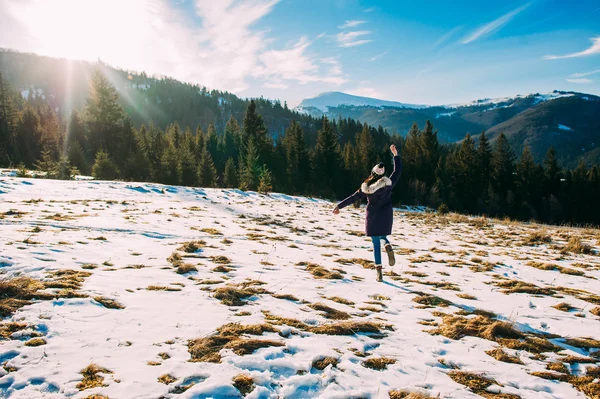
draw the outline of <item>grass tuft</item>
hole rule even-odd
[[[250,376],[242,374],[236,376],[232,379],[234,387],[244,396],[248,395],[248,394],[254,390],[255,386],[254,379]]]
[[[229,306],[242,306],[248,304],[245,300],[255,295],[267,293],[264,289],[252,287],[241,287],[230,285],[214,289],[214,297],[220,300],[222,304]]]
[[[311,308],[318,311],[324,312],[323,317],[334,320],[346,320],[350,318],[350,315],[347,313],[330,307],[322,303],[316,303],[308,306]]]
[[[489,350],[485,352],[485,353],[499,361],[507,363],[520,364],[524,364],[520,359],[519,357],[509,355],[505,351],[500,348],[494,348],[496,349]]]
[[[391,358],[381,357],[379,358],[374,358],[366,359],[366,360],[362,362],[362,365],[367,368],[373,369],[379,371],[386,369],[388,365],[395,364],[396,360]]]
[[[112,371],[99,366],[95,364],[91,364],[84,369],[80,371],[84,379],[75,386],[81,391],[87,389],[99,387],[103,387],[108,386],[104,382],[104,377],[98,374],[112,374]]]
[[[197,271],[198,270],[197,267],[191,264],[187,263],[180,263],[177,267],[177,268],[176,272],[179,274],[185,274],[193,271]]]
[[[333,357],[328,356],[326,357],[320,357],[312,361],[312,368],[314,368],[318,370],[323,370],[327,367],[331,365],[332,367],[336,367],[338,363],[338,359],[337,359]]]
[[[29,340],[24,343],[25,346],[34,347],[45,345],[47,343],[44,339],[37,337]]]
[[[404,390],[391,390],[389,393],[389,398],[392,399],[436,399],[436,398],[420,392],[412,392]]]
[[[31,300],[39,298],[42,299],[49,299],[47,294],[40,294],[39,291],[45,288],[44,284],[37,280],[26,277],[16,277],[18,278],[8,279],[0,281],[0,317],[6,317],[11,315],[18,309],[31,303]]]
[[[115,300],[100,296],[97,296],[93,298],[93,299],[103,305],[104,307],[112,309],[124,309],[125,307],[121,304]]]
[[[579,254],[591,254],[592,250],[591,246],[582,242],[580,238],[575,236],[571,236],[568,241],[566,245],[561,249],[561,253],[566,254],[570,253]]]
[[[326,298],[326,299],[342,304],[350,306],[354,305],[355,303],[351,301],[340,297],[334,296],[335,297],[330,297]]]
[[[196,241],[184,242],[182,246],[177,249],[181,251],[188,253],[194,253],[205,246],[206,242],[202,240],[201,240]],[[179,260],[181,260],[181,257],[179,257]]]
[[[169,374],[164,374],[159,377],[158,378],[158,382],[162,383],[163,384],[168,385],[176,381],[177,379],[173,376]]]

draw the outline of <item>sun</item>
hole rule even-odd
[[[53,1],[39,0],[31,0],[16,4],[13,11],[22,24],[26,26],[28,34],[27,39],[45,55],[81,60],[94,61],[100,58],[106,61],[127,65],[135,62],[140,50],[131,47],[129,37],[142,35],[147,28],[143,22],[146,18],[134,18],[133,16],[146,13],[145,0],[57,0]]]

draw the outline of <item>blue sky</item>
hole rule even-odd
[[[0,46],[50,55],[91,60],[101,59],[117,67],[165,75],[219,89],[232,91],[243,97],[263,96],[287,101],[292,106],[323,91],[338,91],[417,104],[447,104],[483,98],[560,90],[569,90],[600,94],[600,0],[457,1],[243,0],[0,0]]]

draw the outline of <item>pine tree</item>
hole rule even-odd
[[[110,157],[108,153],[100,149],[96,154],[95,162],[92,168],[92,176],[97,179],[104,180],[113,180],[117,178],[119,173],[118,169],[116,165]]]
[[[74,167],[76,167],[81,173],[86,174],[90,172],[86,157],[81,146],[78,141],[73,140],[68,148],[67,155],[69,163]]]
[[[260,168],[258,149],[254,144],[254,140],[250,138],[244,151],[245,155],[241,160],[240,167],[240,188],[245,191],[256,190],[259,184]]]
[[[172,143],[167,141],[166,148],[161,158],[160,167],[160,175],[161,177],[160,182],[164,184],[172,185],[176,185],[180,184],[181,180],[179,162],[179,153],[175,148]]]
[[[260,172],[258,191],[259,192],[263,194],[267,194],[272,191],[272,175],[270,171],[264,164]]]
[[[304,191],[305,183],[309,174],[308,167],[308,157],[305,145],[304,131],[296,121],[292,121],[288,129],[286,130],[282,145],[285,151],[285,167],[288,186],[292,193],[300,193]]]
[[[492,154],[492,149],[488,139],[485,134],[485,131],[482,131],[479,137],[479,142],[477,150],[478,158],[478,168],[480,177],[479,188],[479,192],[484,192],[488,187],[490,179],[491,164]]]
[[[226,188],[230,188],[237,187],[237,176],[235,163],[233,158],[229,158],[226,162],[223,177],[223,186]]]
[[[404,169],[404,173],[408,180],[417,179],[417,175],[421,168],[422,162],[421,132],[420,132],[417,124],[414,123],[408,133],[402,150]]]
[[[41,154],[41,158],[35,162],[34,166],[37,170],[45,173],[45,178],[53,178],[56,176],[57,168],[57,164],[52,155],[52,152],[48,150],[44,150]]]
[[[460,149],[457,154],[457,174],[455,182],[455,187],[457,190],[457,194],[466,210],[473,212],[477,203],[477,183],[478,179],[477,168],[477,154],[474,141],[469,134],[467,134],[461,145]]]
[[[179,148],[179,160],[180,158],[179,169],[180,169],[179,174],[181,177],[181,184],[185,186],[196,186],[197,182],[198,182],[197,165],[192,151],[184,146]]]
[[[92,84],[89,95],[86,101],[84,116],[84,122],[88,130],[91,152],[95,153],[100,149],[104,149],[110,156],[118,156],[117,151],[123,119],[123,111],[121,107],[118,103],[118,93],[105,76],[99,71],[95,71],[92,77]]]
[[[434,131],[433,126],[429,120],[426,123],[425,129],[421,132],[420,137],[421,168],[420,179],[430,186],[434,182],[435,174],[435,169],[436,169],[439,157],[439,144],[436,131]]]
[[[548,195],[552,194],[558,196],[560,189],[560,182],[562,171],[557,159],[555,147],[551,146],[548,150],[544,161],[545,183],[545,194]]]
[[[370,131],[369,126],[365,123],[361,131],[357,136],[356,142],[357,164],[363,175],[368,175],[371,169],[376,162],[376,153],[374,140]]]
[[[495,144],[494,151],[492,155],[491,166],[492,183],[496,192],[502,201],[506,201],[509,191],[513,189],[514,179],[514,164],[515,156],[505,135],[501,132]]]
[[[325,116],[322,123],[322,127],[317,133],[317,142],[314,150],[313,161],[313,184],[317,193],[330,197],[338,193],[340,185],[339,178],[340,177],[339,168],[341,160],[339,145],[336,134],[331,124]]]
[[[262,161],[265,161],[269,154],[272,145],[262,117],[257,113],[255,100],[251,100],[248,106],[244,117],[242,131],[242,141],[246,146],[250,139],[252,139],[257,149],[259,157]]]
[[[9,166],[14,162],[20,162],[20,160],[15,159],[11,159],[11,155],[15,158],[14,152],[17,148],[15,146],[15,127],[17,119],[16,110],[10,95],[10,89],[8,85],[5,81],[2,74],[0,72],[0,166]]]
[[[197,173],[198,177],[198,183],[200,187],[217,187],[218,183],[218,177],[217,173],[212,157],[205,143],[205,145],[202,151]]]
[[[533,207],[539,205],[539,200],[541,196],[541,186],[543,179],[543,172],[540,166],[535,164],[534,159],[529,146],[526,144],[516,168],[516,186],[519,197],[524,203],[523,217],[525,218],[534,216]]]
[[[21,116],[18,120],[15,130],[16,137],[15,140],[15,144],[17,147],[17,151],[20,155],[20,161],[24,163],[26,167],[33,167],[35,160],[40,156],[41,136],[41,131],[38,114],[30,106],[26,106]]]

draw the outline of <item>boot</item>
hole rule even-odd
[[[377,275],[376,279],[378,282],[382,282],[383,280],[382,270],[382,266],[380,265],[376,265],[376,269]]]
[[[385,244],[384,248],[387,253],[390,267],[395,265],[395,257],[392,246],[388,243],[389,244]]]

